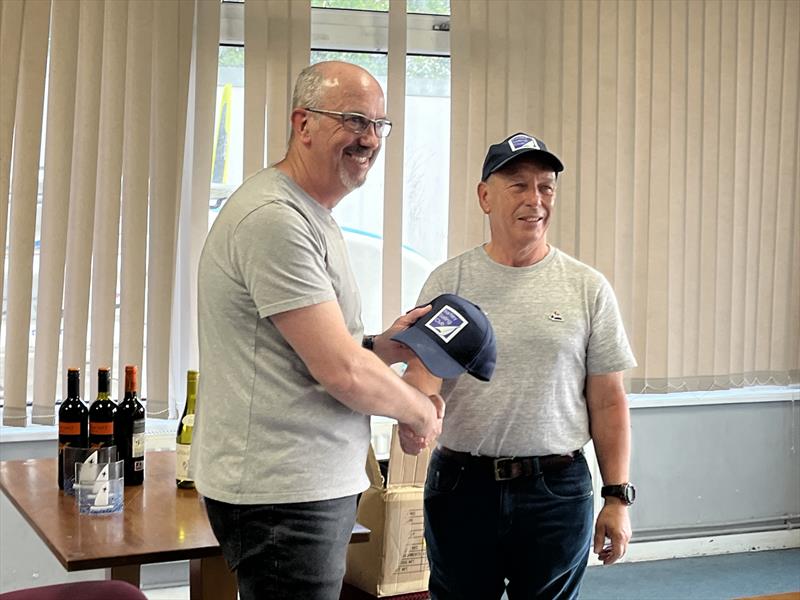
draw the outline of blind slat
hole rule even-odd
[[[247,178],[264,167],[266,135],[266,110],[268,47],[266,33],[268,29],[268,8],[266,0],[250,0],[245,3],[244,34],[245,48],[244,71],[245,80],[244,99],[244,122],[248,125],[244,128],[243,153],[243,179]]]
[[[104,3],[98,2],[80,4],[80,16],[74,129],[70,186],[70,196],[65,274],[64,297],[62,372],[73,366],[85,371],[92,244],[97,172],[100,90],[97,84],[101,75]],[[88,391],[86,381],[97,376],[89,371],[81,380],[81,388]]]
[[[5,425],[24,426],[26,422],[27,384],[35,229],[37,206],[39,161],[45,78],[46,55],[50,4],[27,2],[23,22],[15,127],[17,131],[24,131],[27,135],[16,135],[14,139],[8,245],[9,251],[4,387],[5,406],[3,420]]]
[[[156,5],[159,17],[154,22],[153,77],[153,127],[151,164],[151,198],[149,215],[146,343],[147,411],[150,416],[165,417],[169,415],[169,366],[172,301],[175,270],[176,234],[183,153],[188,82],[188,69],[182,69],[181,65],[188,65],[192,45],[187,43],[187,23],[193,23],[193,15],[186,12],[187,7],[193,11],[194,3],[177,3],[166,1]]]
[[[105,4],[104,33],[102,55],[100,117],[98,136],[98,166],[96,184],[96,199],[93,238],[91,309],[90,373],[95,373],[99,367],[112,368],[112,379],[119,376],[119,368],[114,370],[115,311],[117,288],[117,269],[119,245],[120,196],[123,137],[123,117],[127,27],[127,0],[116,0]],[[91,377],[90,399],[97,395],[97,378]]]
[[[6,242],[12,144],[16,104],[20,49],[22,37],[23,0],[9,0],[0,4],[0,67],[0,298],[3,298],[6,249]],[[0,332],[5,323],[0,319]]]
[[[404,161],[405,98],[406,94],[406,0],[394,0],[390,3],[389,14],[388,58],[387,113],[393,121],[392,135],[384,141],[385,164],[383,221],[382,278],[382,322],[384,328],[388,327],[402,311],[401,292],[403,227]]]
[[[128,23],[125,82],[123,149],[123,173],[120,234],[120,271],[119,364],[143,365],[145,298],[146,282],[147,222],[148,211],[151,103],[151,69],[152,27],[154,4],[149,0],[128,3]],[[118,394],[123,392],[124,380],[118,380]],[[144,396],[146,380],[141,376],[140,385]]]
[[[191,122],[187,142],[191,149],[192,160],[184,164],[184,182],[178,231],[178,251],[176,259],[176,285],[173,303],[172,345],[173,349],[172,364],[173,396],[176,401],[185,397],[186,370],[196,370],[199,364],[197,334],[197,268],[202,247],[208,229],[209,213],[209,183],[211,179],[215,105],[217,86],[217,67],[219,52],[219,34],[220,4],[207,2],[198,4],[196,43],[194,51],[195,74],[193,86],[190,90]]]
[[[61,321],[70,187],[77,66],[79,4],[76,0],[55,3],[52,8],[51,53],[47,113],[46,149],[41,224],[41,235],[34,362],[33,395],[33,423],[52,424],[54,420],[54,404],[57,392]],[[61,398],[66,388],[63,382]]]

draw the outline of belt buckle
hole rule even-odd
[[[503,457],[494,459],[493,463],[494,471],[494,477],[495,481],[506,481],[514,479],[518,476],[518,473],[514,473],[513,465],[515,464],[515,459],[511,457]],[[507,469],[504,465],[508,465]]]

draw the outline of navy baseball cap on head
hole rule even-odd
[[[529,153],[534,153],[546,163],[552,167],[555,173],[559,173],[564,170],[564,166],[558,157],[549,151],[543,141],[525,133],[518,132],[499,143],[490,146],[483,165],[481,181],[486,181],[490,175],[514,159]]]
[[[413,351],[432,374],[443,379],[453,379],[466,372],[482,381],[490,381],[496,364],[496,344],[493,329],[486,315],[477,305],[455,294],[443,294],[431,300],[432,310],[421,317],[409,328],[393,336],[393,340],[403,343]]]

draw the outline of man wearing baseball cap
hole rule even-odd
[[[431,374],[419,360],[411,360],[405,378],[423,392],[442,394],[447,406],[438,447],[432,455],[425,490],[425,534],[431,570],[430,587],[432,599],[499,599],[506,588],[511,598],[577,598],[591,547],[605,565],[621,558],[631,536],[628,508],[636,496],[629,479],[630,436],[629,412],[621,374],[635,364],[612,288],[602,274],[546,242],[556,203],[557,178],[565,167],[539,138],[518,132],[488,149],[477,191],[479,205],[490,221],[491,240],[446,262],[432,273],[419,296],[420,304],[444,293],[459,294],[480,306],[492,323],[496,340],[496,367],[489,383],[469,377],[442,380]],[[593,508],[592,482],[582,448],[592,439],[603,479],[605,502],[592,532]],[[417,453],[421,445],[409,428],[401,428],[401,439],[406,452]]]

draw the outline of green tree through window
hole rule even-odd
[[[328,8],[362,10],[373,11],[388,12],[389,8],[389,0],[312,0],[311,6],[317,8]],[[407,5],[407,13],[427,14],[450,15],[450,0],[408,0]]]

